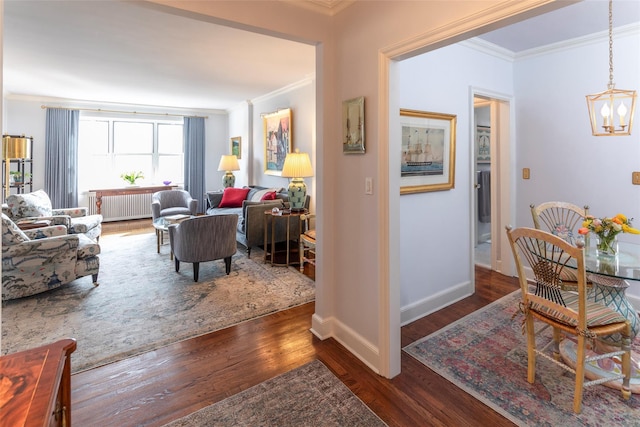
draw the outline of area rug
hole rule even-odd
[[[64,336],[77,339],[77,348],[72,357],[72,372],[77,372],[112,362],[261,316],[312,301],[315,296],[314,282],[292,267],[271,266],[262,262],[262,251],[255,247],[249,260],[241,249],[232,257],[231,273],[226,276],[224,260],[200,263],[199,283],[194,282],[192,264],[182,262],[179,273],[175,272],[174,262],[169,259],[169,246],[163,246],[158,255],[154,233],[104,235],[100,240],[102,253],[98,287],[93,286],[90,277],[81,278],[64,287],[27,298],[4,302],[2,308],[2,354],[12,353],[56,341]]]
[[[166,425],[166,427],[231,426],[282,426],[367,427],[386,426],[386,424],[340,381],[322,362],[317,360],[266,381],[226,399]]]
[[[573,400],[574,376],[553,363],[541,357],[537,358],[535,384],[527,383],[527,364],[526,337],[522,335],[521,322],[524,316],[518,312],[519,290],[483,308],[444,328],[407,346],[403,350],[434,371],[513,422],[521,426],[640,426],[640,396],[635,394],[627,401],[623,400],[620,391],[601,386],[592,386],[584,390],[582,413],[575,415],[572,410]],[[640,351],[639,339],[635,339],[634,351]],[[551,331],[544,339],[551,340]]]

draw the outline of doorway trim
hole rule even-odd
[[[470,113],[471,135],[474,135],[475,123],[474,114],[475,98],[487,99],[490,107],[490,122],[491,132],[490,145],[491,161],[490,166],[491,178],[491,269],[509,276],[514,274],[511,250],[504,232],[506,226],[511,224],[511,213],[515,211],[513,192],[515,185],[514,163],[515,159],[515,130],[513,125],[515,110],[513,96],[481,88],[471,87],[470,94],[471,109]],[[475,260],[476,220],[477,192],[475,186],[476,175],[471,173],[470,216],[471,229],[470,242],[470,249],[472,256],[472,278],[475,285]],[[475,172],[475,156],[476,144],[475,138],[470,146],[470,154],[472,165]]]

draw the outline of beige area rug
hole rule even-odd
[[[386,426],[386,424],[340,381],[322,362],[316,360],[298,368],[266,381],[251,388],[166,425],[166,427],[244,426],[248,427],[261,426],[276,426],[371,427]]]
[[[223,260],[201,263],[199,282],[193,282],[192,263],[182,263],[179,274],[175,272],[174,262],[169,259],[169,246],[163,246],[159,255],[156,250],[155,233],[129,235],[106,235],[101,238],[101,267],[98,287],[93,287],[90,277],[81,278],[62,288],[23,299],[4,302],[2,306],[2,354],[12,353],[56,341],[64,337],[76,338],[78,345],[72,357],[72,371],[77,372],[109,363],[248,320],[312,301],[315,296],[314,282],[293,267],[281,267],[262,264],[263,252],[255,247],[249,260],[241,249],[233,256],[231,273],[227,277]]]

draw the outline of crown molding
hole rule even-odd
[[[329,16],[334,16],[355,2],[357,0],[283,0],[279,0],[292,5],[301,8],[317,13]]]

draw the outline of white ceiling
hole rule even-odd
[[[174,15],[133,2],[108,1],[4,0],[4,94],[32,95],[70,99],[132,104],[205,109],[226,109],[311,77],[315,69],[315,52],[312,46],[248,32]],[[608,30],[608,0],[586,0],[504,28],[484,34],[482,38],[516,53],[541,46]],[[640,0],[615,0],[614,5],[614,27],[640,22]],[[310,0],[312,7],[334,10],[348,6],[351,0]]]

